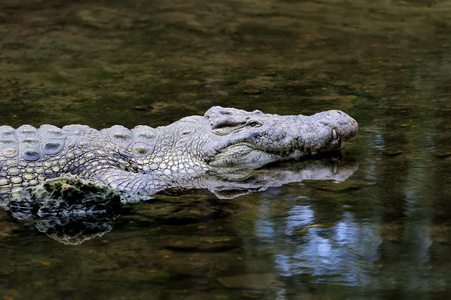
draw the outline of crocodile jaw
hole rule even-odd
[[[210,118],[211,135],[204,151],[207,155],[205,161],[211,168],[230,167],[258,168],[272,162],[293,159],[299,159],[305,156],[319,153],[339,150],[343,146],[345,141],[353,137],[359,128],[356,121],[341,111],[329,111],[316,114],[312,116],[283,116],[264,114],[258,111],[252,112],[215,107],[211,113],[207,112],[206,116]]]

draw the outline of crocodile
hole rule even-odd
[[[227,174],[245,169],[257,169],[272,162],[295,159],[296,160],[321,153],[339,150],[345,142],[357,134],[358,123],[350,116],[339,110],[324,111],[310,116],[265,114],[257,110],[250,112],[239,109],[214,106],[202,116],[188,116],[169,125],[155,128],[144,125],[139,125],[132,129],[117,125],[99,131],[84,125],[68,125],[61,128],[47,124],[36,128],[30,125],[23,125],[15,129],[8,125],[0,126],[0,200],[5,201],[14,189],[35,186],[47,180],[71,174],[109,186],[112,190],[134,191],[146,194],[153,194],[172,187],[195,187],[202,174]]]

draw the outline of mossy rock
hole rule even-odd
[[[77,244],[96,236],[101,236],[112,229],[112,222],[117,216],[121,207],[121,195],[106,186],[91,181],[83,180],[74,176],[67,176],[49,180],[37,186],[19,189],[13,193],[9,205],[10,212],[16,219],[32,221],[38,230],[59,241],[66,244]]]

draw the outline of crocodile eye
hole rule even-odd
[[[231,133],[240,131],[245,130],[250,127],[259,127],[263,125],[264,124],[258,121],[244,121],[236,122],[233,120],[227,120],[216,124],[212,126],[213,132],[214,133],[218,135],[226,135]]]
[[[213,125],[212,124],[212,129],[233,128],[237,128],[241,127],[246,123],[244,122],[235,122],[232,120],[224,120],[226,121],[219,122]]]
[[[252,121],[247,124],[247,125],[251,127],[258,127],[262,126],[262,123],[256,121]]]

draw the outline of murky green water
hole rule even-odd
[[[2,0],[0,6],[0,122],[11,126],[82,123],[98,128],[119,124],[131,127],[138,124],[165,125],[187,115],[201,114],[213,104],[281,114],[308,114],[327,109],[342,109],[358,120],[360,127],[359,135],[346,146],[346,157],[358,162],[359,169],[345,182],[311,181],[290,184],[225,200],[204,192],[160,196],[154,201],[126,205],[111,225],[111,231],[76,246],[65,245],[40,232],[30,223],[17,221],[6,211],[0,212],[0,298],[7,299],[420,299],[448,299],[451,295],[451,124],[449,116],[451,108],[451,1],[270,1],[263,0],[221,1],[176,0],[166,1],[112,1]]]

